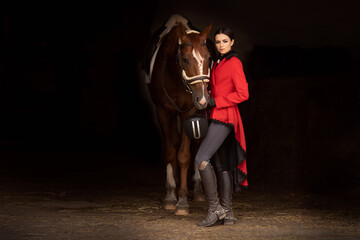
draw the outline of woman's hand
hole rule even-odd
[[[210,108],[216,107],[216,103],[214,98],[210,98],[208,105],[209,109]]]

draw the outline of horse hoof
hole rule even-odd
[[[206,199],[204,194],[194,194],[194,199],[192,199],[196,202],[204,202]]]
[[[178,209],[177,211],[176,209],[175,215],[180,216],[185,216],[189,215],[189,211],[184,209]]]
[[[176,210],[176,205],[174,204],[164,204],[164,207],[162,207],[166,210],[170,210],[172,211]]]

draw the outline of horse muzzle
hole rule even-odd
[[[206,84],[203,82],[199,82],[191,86],[192,90],[192,100],[197,109],[201,110],[206,108],[210,98],[209,94],[207,90],[207,84]]]

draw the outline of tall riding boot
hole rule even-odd
[[[224,219],[224,225],[230,225],[234,223],[238,219],[234,218],[232,207],[232,201],[233,185],[231,171],[219,171],[218,174],[219,185],[220,199],[220,204],[222,205],[226,212],[226,216]]]
[[[199,223],[198,226],[201,226],[206,227],[214,225],[217,221],[222,219],[226,216],[225,211],[218,201],[217,185],[216,176],[212,167],[210,163],[209,162],[203,170],[199,170],[204,189],[204,192],[209,205],[209,209],[205,220]]]

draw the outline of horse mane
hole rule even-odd
[[[163,43],[165,43],[161,45],[163,45],[164,53],[169,56],[175,56],[178,50],[179,43],[178,45],[178,43],[179,37],[177,33],[177,27],[179,26],[176,26],[172,28],[168,34],[164,36]]]
[[[181,23],[187,30],[191,30],[191,29],[188,24],[189,24],[189,21],[185,18],[180,15],[176,14],[174,14],[166,21],[164,25],[165,29],[163,31],[159,36],[159,40],[157,44],[159,46],[162,41],[162,39],[166,34],[170,32],[170,31],[173,27],[178,25]]]
[[[181,23],[185,26],[185,28],[190,30],[190,27],[188,25],[189,21],[185,18],[180,15],[176,14],[173,15],[169,18],[165,24],[165,27],[169,28],[170,26],[170,28]]]
[[[190,28],[189,24],[190,22],[185,18],[180,15],[176,14],[174,14],[168,19],[164,25],[166,28],[160,35],[158,45],[159,45],[164,42],[167,42],[167,45],[165,47],[165,52],[169,54],[172,54],[177,51],[179,37],[177,33],[177,27],[181,24],[184,26],[187,31],[195,31]]]

